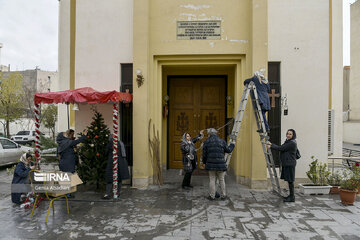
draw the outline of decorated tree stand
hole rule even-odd
[[[36,165],[40,162],[41,158],[40,151],[41,144],[40,139],[40,104],[49,104],[56,103],[54,104],[63,103],[67,104],[82,103],[105,103],[112,102],[113,104],[113,173],[113,188],[114,198],[118,197],[117,187],[118,183],[117,155],[118,151],[117,147],[118,139],[118,125],[119,113],[117,105],[118,102],[128,103],[132,101],[132,95],[127,90],[125,93],[121,92],[114,91],[98,92],[91,88],[87,87],[71,90],[54,92],[40,93],[36,93],[34,98],[35,126],[36,137],[35,146],[35,151]]]

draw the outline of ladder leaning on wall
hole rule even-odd
[[[266,130],[263,117],[260,106],[255,84],[251,82],[245,86],[241,99],[237,114],[235,119],[233,128],[231,133],[230,138],[229,144],[235,144],[240,129],[246,106],[249,95],[251,95],[252,103],[256,121],[261,143],[265,158],[267,167],[272,185],[273,190],[281,196],[281,190],[278,177],[275,166],[271,150],[266,148],[266,142],[270,139]],[[228,167],[232,154],[233,153],[228,153],[225,156],[225,160]]]

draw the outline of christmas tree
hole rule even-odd
[[[96,184],[97,188],[105,182],[105,172],[107,161],[106,151],[106,147],[109,141],[109,136],[110,132],[108,128],[104,123],[104,120],[101,113],[100,113],[95,109],[93,109],[94,113],[91,124],[87,127],[88,131],[87,138],[82,143],[79,152],[81,162],[78,168],[78,173],[83,182],[89,184]]]

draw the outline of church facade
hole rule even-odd
[[[292,128],[297,131],[299,148],[302,156],[296,169],[297,181],[304,180],[312,155],[326,162],[329,154],[341,155],[342,141],[342,2],[335,0],[228,0],[224,1],[208,0],[61,0],[59,24],[59,74],[61,90],[88,87],[101,91],[130,89],[134,99],[129,111],[125,107],[123,113],[131,113],[131,154],[133,170],[132,182],[135,187],[142,187],[153,183],[154,169],[148,139],[158,138],[161,164],[164,170],[182,168],[179,146],[183,132],[190,132],[194,137],[202,129],[225,126],[235,117],[244,87],[242,82],[263,67],[271,84],[270,97],[272,108],[268,115],[271,131],[271,141],[277,143],[284,142],[286,130]],[[266,188],[268,184],[268,175],[252,108],[248,103],[229,171],[235,175],[237,182],[255,188]],[[79,131],[90,123],[92,112],[89,105],[80,105],[80,111],[70,111],[70,126]],[[98,110],[103,113],[106,123],[111,126],[113,107],[109,104],[97,105]],[[228,138],[231,130],[231,123],[219,130],[221,138]],[[66,116],[60,115],[59,132],[66,129]],[[123,131],[130,131],[125,125]]]

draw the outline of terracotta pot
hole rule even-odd
[[[354,202],[356,198],[356,195],[357,191],[353,191],[342,189],[340,187],[340,194],[339,192],[340,196],[341,202],[346,205],[353,205]]]
[[[333,186],[330,190],[330,194],[339,194],[340,190],[339,186]]]
[[[357,194],[360,195],[360,187],[359,185]]]

